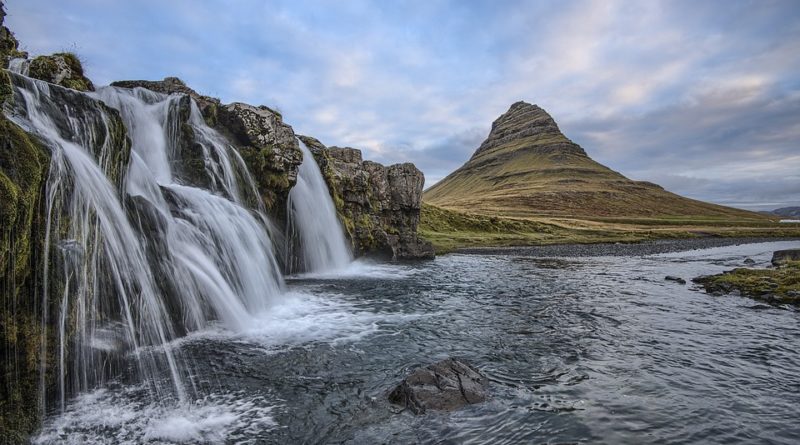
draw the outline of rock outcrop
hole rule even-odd
[[[424,175],[411,162],[386,166],[370,161],[364,161],[360,150],[352,148],[326,147],[318,140],[310,137],[299,136],[314,155],[332,194],[337,210],[357,255],[371,255],[395,260],[410,259],[429,259],[435,257],[432,244],[418,236],[417,231],[419,222]]]
[[[698,277],[691,280],[703,287],[707,293],[718,296],[729,294],[737,294],[772,304],[785,304],[800,305],[800,282],[798,278],[800,274],[800,260],[785,259],[777,267],[764,269],[756,268],[737,268],[720,274]]]
[[[28,54],[18,49],[19,43],[12,32],[7,27],[3,25],[6,14],[3,1],[0,1],[0,62],[2,68],[6,68],[10,59],[13,58],[27,58]]]
[[[76,55],[72,53],[58,53],[47,56],[39,56],[30,61],[28,72],[29,77],[45,81],[49,83],[80,91],[94,91],[94,84],[84,75],[82,64]]]
[[[426,367],[418,369],[402,381],[388,396],[390,402],[403,406],[416,414],[423,414],[429,410],[452,411],[468,405],[482,402],[487,399],[487,391],[488,379],[477,370],[465,362],[450,358]]]
[[[774,252],[772,257],[771,262],[774,266],[780,266],[785,264],[791,261],[800,261],[800,249],[787,249],[785,250],[779,250]]]

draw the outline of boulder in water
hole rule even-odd
[[[779,250],[774,252],[773,256],[771,261],[774,266],[779,266],[789,261],[800,261],[800,249],[788,249],[784,250]]]
[[[686,284],[686,282],[683,278],[675,276],[669,275],[665,277],[665,280],[669,281],[673,281],[679,284]]]
[[[476,369],[465,362],[450,358],[423,368],[419,368],[401,382],[388,396],[389,400],[393,403],[404,406],[416,414],[422,414],[429,410],[436,410],[451,411],[470,404],[480,403],[486,400],[488,379]]]

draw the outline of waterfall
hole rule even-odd
[[[285,288],[269,234],[275,232],[259,204],[254,182],[238,154],[216,131],[206,125],[195,103],[182,94],[169,96],[138,88],[132,90],[107,87],[93,93],[80,93],[11,73],[16,97],[6,110],[7,117],[41,139],[51,151],[51,163],[46,184],[42,308],[42,336],[57,345],[56,363],[48,362],[47,345],[41,355],[41,395],[45,395],[44,369],[58,368],[58,397],[62,410],[67,396],[99,386],[121,375],[147,383],[155,400],[186,399],[192,372],[170,342],[185,332],[200,329],[218,320],[234,331],[253,325],[253,316],[266,310]],[[181,171],[188,155],[202,163],[191,175]],[[118,111],[131,142],[129,159],[119,119],[111,108]],[[42,408],[51,403],[41,399]]]
[[[352,262],[352,255],[345,238],[342,226],[338,219],[335,207],[325,180],[311,152],[301,140],[300,147],[303,154],[303,161],[299,169],[297,184],[290,191],[288,203],[289,230],[290,236],[286,238],[291,240],[293,235],[297,236],[299,244],[299,254],[303,272],[325,272],[343,269]]]
[[[32,62],[28,59],[18,58],[14,58],[9,61],[8,70],[14,73],[19,74],[26,76],[28,75],[30,62]]]

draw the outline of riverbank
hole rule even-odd
[[[800,239],[800,225],[779,223],[777,219],[724,219],[708,217],[684,218],[625,218],[587,219],[558,217],[535,217],[515,218],[463,213],[445,209],[423,203],[420,217],[419,234],[433,244],[437,254],[443,254],[463,249],[482,248],[516,248],[522,246],[578,245],[625,243],[658,242],[665,240],[684,240],[712,245],[721,239],[733,240],[721,245],[747,238],[769,240]]]
[[[582,257],[605,256],[640,256],[687,251],[719,247],[768,242],[787,241],[800,241],[800,237],[777,238],[773,237],[749,237],[721,238],[708,237],[704,238],[668,239],[623,243],[599,243],[581,244],[571,243],[534,246],[498,247],[485,247],[465,248],[453,250],[452,253],[483,255],[507,255],[541,257]]]

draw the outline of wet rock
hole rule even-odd
[[[679,284],[686,284],[686,280],[680,277],[669,275],[665,277],[665,280],[669,281],[673,281]]]
[[[391,402],[403,406],[416,414],[422,414],[429,410],[453,411],[467,405],[486,401],[488,380],[477,370],[465,362],[451,358],[426,367],[418,369],[410,375],[390,393],[388,397]]]
[[[775,251],[771,261],[774,266],[779,266],[789,261],[800,261],[800,249],[788,249],[784,250]]]
[[[747,259],[744,259],[743,263],[747,265],[752,265],[756,264],[756,261],[750,258],[745,258]]]

